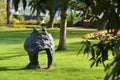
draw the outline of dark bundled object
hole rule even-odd
[[[31,69],[35,69],[40,68],[39,62],[38,59],[38,55],[39,51],[46,50],[48,61],[47,67],[45,68],[50,68],[52,64],[55,50],[53,37],[52,36],[51,34],[47,32],[45,28],[42,28],[42,32],[38,32],[40,31],[36,28],[34,28],[32,33],[28,36],[26,40],[25,39],[24,47],[27,52],[29,56],[30,63],[26,66],[26,68]]]

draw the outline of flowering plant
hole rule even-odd
[[[80,49],[78,53],[79,54],[84,47],[84,54],[91,54],[90,62],[91,60],[92,62],[90,67],[92,68],[94,65],[97,66],[102,63],[105,68],[105,70],[107,70],[111,68],[112,66],[112,70],[107,74],[106,75],[104,79],[104,80],[108,80],[110,79],[114,80],[118,80],[120,75],[120,67],[119,69],[120,65],[120,31],[118,31],[118,32],[115,36],[113,33],[109,34],[108,35],[107,31],[104,31],[100,32],[96,32],[89,34],[85,35],[84,38],[85,39],[97,39],[99,40],[98,43],[93,43],[93,45],[90,41],[86,40],[87,41],[83,42],[82,41],[83,45]],[[105,64],[105,60],[106,62],[109,58],[109,54],[112,54],[113,58],[113,61],[109,64]],[[111,53],[108,52],[111,51]],[[84,46],[85,44],[85,48]]]
[[[110,34],[106,33],[108,32],[104,30],[105,31],[100,31],[92,33],[87,34],[82,37],[85,39],[91,39],[104,40],[109,40],[113,39],[120,38],[120,31],[116,34],[118,35],[113,35],[112,33]]]

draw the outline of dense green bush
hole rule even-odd
[[[17,15],[16,18],[17,19],[21,22],[22,21],[24,21],[24,16],[22,15]]]
[[[43,18],[44,22],[44,24],[47,24],[50,18],[47,16]]]
[[[71,11],[73,12],[68,12],[67,19],[67,21],[68,25],[72,25],[74,22],[75,21],[81,21],[82,19],[83,18],[79,16],[81,15],[79,15],[75,12]]]
[[[7,22],[6,21],[6,13],[5,12],[1,13],[3,12],[0,12],[0,24]]]
[[[22,15],[12,15],[11,19],[11,23],[14,24],[22,23],[23,25],[24,21],[24,16]]]

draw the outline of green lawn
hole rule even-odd
[[[98,67],[92,67],[94,68],[90,69],[90,64],[88,56],[81,54],[78,56],[76,56],[76,55],[79,50],[80,46],[82,46],[79,41],[83,41],[82,36],[87,33],[93,32],[94,31],[78,30],[73,29],[75,30],[68,29],[67,32],[67,51],[57,51],[55,54],[54,62],[52,67],[54,68],[47,70],[42,69],[34,70],[27,70],[23,69],[29,62],[28,56],[26,52],[23,47],[24,41],[27,36],[31,33],[31,30],[25,29],[0,28],[0,80],[101,80],[105,75],[104,69],[102,65],[101,65]],[[56,47],[57,49],[59,37],[59,29],[50,29],[47,31],[53,34],[51,35],[53,35]],[[46,65],[47,63],[47,59],[45,51],[41,51],[39,55],[39,61],[42,67]]]

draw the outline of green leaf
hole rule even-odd
[[[101,59],[101,57],[99,57],[96,61],[96,66],[98,66],[98,64],[102,62]]]
[[[95,60],[94,60],[91,65],[90,67],[91,69],[94,65],[95,64]]]
[[[103,61],[108,60],[108,50],[103,50],[102,53],[102,61],[105,62]]]
[[[91,54],[94,59],[95,56],[95,51],[93,47],[91,49]]]
[[[101,52],[101,50],[97,49],[96,52],[96,57],[99,57]]]
[[[84,54],[87,53],[91,52],[90,51],[90,42],[88,41],[86,41],[86,46],[84,52]]]
[[[78,52],[77,54],[78,56],[84,47],[84,43],[83,45]]]

